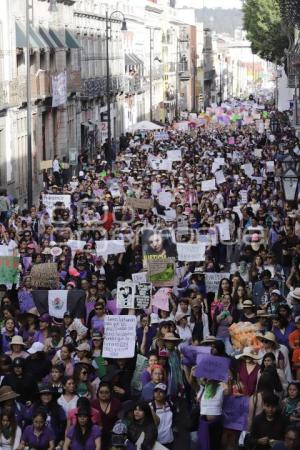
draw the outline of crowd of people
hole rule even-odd
[[[34,207],[21,210],[14,198],[1,193],[0,259],[19,257],[17,283],[0,283],[0,449],[7,450],[69,450],[163,449],[222,450],[253,449],[300,450],[300,197],[286,202],[281,176],[286,157],[299,158],[298,140],[292,128],[284,122],[274,134],[268,126],[273,114],[257,108],[253,101],[237,105],[228,105],[241,119],[226,126],[216,120],[212,109],[205,126],[168,126],[162,131],[129,133],[121,139],[121,150],[112,165],[99,152],[93,161],[85,154],[80,156],[75,174],[69,175],[66,163],[62,169],[58,156],[53,163],[53,172],[45,172],[44,189]],[[152,298],[163,289],[165,307],[117,308],[118,282],[129,283],[138,274],[147,276],[149,259],[163,260],[174,260],[175,272],[160,285],[154,276],[151,282]],[[82,292],[85,308],[74,309],[69,303],[61,318],[41,309],[34,292],[50,287],[39,284],[32,272],[37,266],[46,263],[56,264],[57,285],[50,289]],[[134,356],[126,358],[108,358],[103,355],[106,320],[111,315],[133,315],[137,318]],[[241,426],[236,417],[230,427],[225,420],[228,401],[244,400],[245,423]],[[202,364],[197,355],[203,351],[214,358],[216,377],[197,376]],[[186,260],[180,256],[179,244],[201,245],[204,254]],[[97,242],[123,241],[125,251],[99,254]],[[224,380],[217,376],[218,358],[221,364],[228,362],[228,373]],[[264,131],[242,118],[258,115],[265,126]],[[55,197],[56,204],[49,203],[49,196]],[[60,200],[69,197],[68,205]],[[133,200],[145,200],[144,205]]]

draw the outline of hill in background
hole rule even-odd
[[[196,11],[197,22],[203,22],[205,27],[209,28],[216,32],[221,33],[227,33],[234,36],[234,31],[235,29],[243,26],[243,12],[238,9],[232,9],[214,8],[216,9],[208,8],[198,9]]]

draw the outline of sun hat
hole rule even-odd
[[[20,396],[18,394],[12,390],[13,389],[9,386],[2,386],[0,389],[0,403],[5,401],[14,399]]]
[[[200,344],[211,344],[213,343],[218,339],[214,336],[208,336],[200,342],[202,343]]]
[[[242,305],[243,310],[245,308],[251,308],[255,307],[255,306],[251,300],[245,300]]]
[[[166,384],[162,383],[157,383],[159,384],[155,385],[154,390],[159,390],[157,389],[161,390],[165,392],[167,389],[167,388]]]
[[[179,337],[175,336],[175,334],[171,332],[167,332],[163,338],[164,341],[181,341],[181,339]]]
[[[190,316],[189,314],[181,313],[177,313],[175,317],[175,322],[177,323],[184,318],[186,318]]]
[[[76,349],[78,351],[90,351],[91,349],[89,344],[87,343],[81,343],[81,345],[80,343]]]
[[[294,299],[300,300],[300,288],[296,287],[298,288],[295,288],[292,292],[291,290],[290,294]]]
[[[257,354],[256,355],[251,347],[245,347],[242,353],[238,355],[235,356],[236,359],[241,359],[239,358],[247,357],[255,360],[259,360],[260,358]]]
[[[257,339],[266,340],[268,341],[276,344],[277,343],[276,338],[273,332],[269,332],[269,331],[264,334],[257,334],[256,337]]]
[[[14,345],[18,345],[25,346],[25,344],[23,340],[22,336],[13,336],[9,344],[10,346]]]
[[[32,346],[26,351],[31,355],[36,354],[36,353],[44,351],[44,344],[43,344],[40,342],[36,342],[32,344]]]

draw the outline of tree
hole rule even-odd
[[[247,37],[251,43],[252,51],[264,59],[273,62],[279,62],[285,55],[284,50],[289,47],[289,42],[288,35],[283,25],[282,18],[280,13],[279,0],[245,0],[243,5],[244,19],[244,27],[247,33]]]

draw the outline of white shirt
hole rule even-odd
[[[53,172],[60,172],[60,168],[59,161],[56,159],[54,159],[52,163],[52,166]]]
[[[205,393],[203,392],[204,388],[203,386],[200,396],[201,394],[200,409],[200,414],[203,415],[218,416],[222,415],[222,410],[224,395],[224,387],[220,384],[219,384],[216,390],[215,396],[214,397],[209,399],[205,399]]]
[[[75,409],[77,405],[77,401],[79,397],[76,395],[74,396],[72,400],[68,401],[65,399],[64,395],[62,395],[58,398],[57,402],[64,410],[66,414],[67,417],[68,415],[68,414],[71,409]]]
[[[174,438],[172,427],[173,417],[173,413],[169,405],[167,403],[161,408],[156,408],[155,413],[159,418],[160,420],[157,430],[158,430],[158,434],[157,441],[162,444],[167,444],[173,442]],[[153,411],[154,410],[152,404],[150,404],[150,405]]]
[[[17,450],[20,444],[22,432],[19,426],[17,426],[16,431],[15,437],[13,445],[11,445],[10,440],[5,438],[1,432],[0,439],[0,449],[3,450]]]

